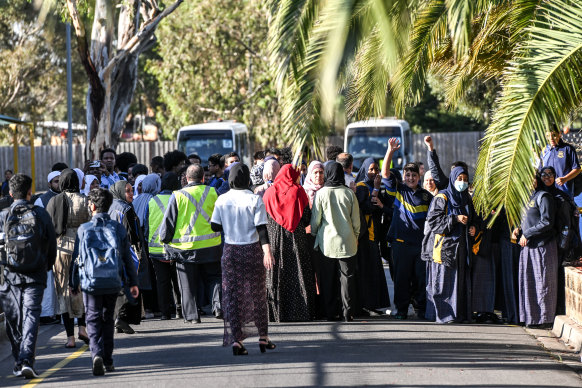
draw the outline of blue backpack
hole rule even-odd
[[[91,227],[87,228],[83,239],[80,243],[79,251],[79,255],[77,259],[79,269],[80,285],[83,291],[90,294],[100,294],[100,292],[115,292],[122,288],[120,251],[116,234],[115,221],[108,221],[99,220],[91,222]]]

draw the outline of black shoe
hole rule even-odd
[[[79,334],[78,337],[78,339],[83,341],[85,344],[89,345],[90,341],[88,337],[84,335]]]
[[[21,377],[22,375],[22,364],[18,363],[15,363],[15,365],[13,369],[13,375],[17,377]]]
[[[96,376],[101,376],[105,374],[104,369],[103,360],[101,356],[96,356],[93,358],[92,371],[93,375]]]
[[[261,353],[265,353],[267,349],[270,350],[272,350],[276,348],[276,346],[270,339],[264,340],[266,339],[259,339],[259,345]]]
[[[60,319],[58,319],[54,317],[41,317],[40,320],[40,325],[42,326],[46,325],[59,324],[61,323]]]
[[[171,316],[169,315],[162,315],[160,318],[160,320],[171,320]]]
[[[326,317],[327,321],[332,322],[334,322],[341,321],[341,317],[338,315],[339,316],[330,317]]]
[[[115,372],[115,368],[113,364],[109,365],[105,365],[105,370],[108,372]]]
[[[39,376],[33,368],[31,364],[26,360],[24,360],[22,364],[21,373],[21,375],[25,377],[27,379],[38,378]]]
[[[234,343],[232,347],[233,351],[233,355],[237,356],[238,355],[248,355],[248,352],[241,342],[236,341],[235,344],[237,344],[240,346],[235,346]]]
[[[218,319],[223,319],[223,313],[221,309],[217,309],[214,313],[215,318]]]
[[[407,315],[406,313],[402,313],[398,312],[398,313],[394,315],[394,318],[398,320],[405,320],[407,319]]]
[[[117,319],[115,323],[115,327],[116,327],[118,333],[132,334],[136,333],[135,332],[128,323],[120,319]]]

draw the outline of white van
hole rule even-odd
[[[250,166],[252,165],[252,159],[250,149],[248,130],[245,124],[239,123],[232,121],[218,121],[182,127],[178,132],[177,139],[177,148],[181,151],[188,155],[195,153],[199,155],[202,161],[203,166],[208,166],[208,157],[213,154],[218,153],[223,155],[234,151],[238,153],[242,162]]]
[[[382,163],[384,157],[388,146],[388,138],[395,137],[400,140],[401,148],[394,154],[392,167],[401,170],[406,163],[411,161],[412,155],[411,133],[409,124],[404,120],[400,120],[393,118],[383,118],[381,119],[371,119],[355,122],[350,124],[346,127],[344,139],[344,150],[352,155],[354,159],[354,171],[358,170],[365,159],[371,157]]]

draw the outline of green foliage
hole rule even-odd
[[[57,121],[66,120],[66,64],[65,25],[58,20],[39,26],[36,9],[26,0],[11,0],[9,1],[0,1],[0,79],[0,113],[33,121]],[[84,95],[86,88],[83,82],[83,74],[78,63],[77,56],[73,54],[73,79],[74,106],[73,121],[84,121]],[[0,131],[0,143],[6,144],[12,141],[7,131]],[[23,132],[21,141],[26,145],[28,137]]]
[[[174,138],[178,129],[182,126],[220,118],[237,120],[246,123],[257,141],[263,144],[279,141],[279,121],[277,100],[268,69],[266,46],[267,38],[267,16],[261,0],[243,0],[234,2],[226,0],[184,2],[178,11],[168,17],[157,29],[158,44],[153,55],[148,58],[145,68],[147,73],[154,78],[159,87],[157,101],[157,121],[161,124],[165,137]],[[252,94],[248,91],[249,75],[248,68],[249,56],[252,60]]]
[[[516,53],[516,59],[510,63],[503,75],[503,89],[499,97],[492,122],[487,131],[481,151],[476,173],[475,195],[477,208],[485,215],[504,205],[511,225],[518,225],[524,205],[528,200],[533,186],[532,180],[537,157],[545,143],[544,134],[551,123],[567,123],[582,106],[582,8],[582,0],[569,1],[554,0],[540,5],[534,24],[527,30],[528,36]]]

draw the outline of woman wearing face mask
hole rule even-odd
[[[429,192],[419,187],[419,166],[415,163],[409,163],[404,166],[404,181],[399,183],[397,175],[388,169],[391,163],[393,155],[401,147],[398,138],[390,138],[382,169],[382,181],[385,185],[388,196],[394,204],[392,217],[388,237],[392,247],[394,271],[394,303],[396,307],[395,319],[407,319],[408,306],[412,303],[418,317],[424,317],[426,305],[426,265],[421,258],[421,245],[423,240],[425,219],[432,196]]]
[[[471,302],[469,297],[471,288],[469,264],[473,237],[477,231],[476,225],[478,221],[473,206],[472,199],[467,191],[469,178],[467,170],[462,167],[455,167],[450,174],[448,188],[439,192],[431,204],[426,221],[426,236],[423,242],[423,259],[430,264],[427,279],[427,305],[426,318],[441,323],[470,321],[472,313]]]
[[[356,281],[358,292],[358,310],[367,315],[378,315],[379,311],[390,306],[390,302],[386,280],[380,254],[380,242],[382,238],[382,216],[384,212],[392,211],[391,207],[385,205],[387,201],[385,190],[381,185],[381,176],[379,172],[379,165],[372,157],[364,160],[362,165],[355,179],[356,185],[356,195],[360,209],[361,225],[364,225],[359,236],[358,252],[357,256],[358,266],[356,273]]]
[[[519,288],[520,292],[519,305],[520,322],[524,322],[528,327],[551,327],[555,317],[557,298],[557,288],[556,283],[558,267],[558,253],[554,225],[556,206],[551,194],[546,191],[544,183],[541,178],[541,174],[537,173],[534,182],[534,191],[527,205],[520,229],[515,229],[512,237],[517,238],[520,234],[519,243],[522,248],[520,253],[519,268]]]

